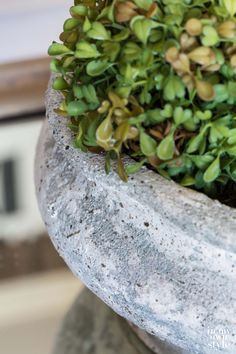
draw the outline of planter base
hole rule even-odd
[[[88,290],[86,289],[77,299],[69,311],[64,320],[61,329],[57,338],[53,354],[141,354],[151,354],[155,353],[162,354],[182,354],[182,351],[170,351],[170,347],[165,347],[165,344],[153,339],[153,337],[143,333],[138,332],[139,337],[145,340],[148,345],[154,344],[155,351],[150,350],[138,337],[133,330],[124,319],[120,317]],[[160,345],[158,349],[156,345]]]

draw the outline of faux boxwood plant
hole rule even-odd
[[[117,0],[76,0],[70,10],[71,17],[65,21],[63,31],[60,36],[60,43],[53,42],[49,49],[49,55],[54,57],[51,63],[51,71],[58,73],[52,87],[56,90],[60,90],[64,98],[57,112],[65,117],[69,117],[68,126],[75,133],[75,146],[85,151],[105,152],[105,167],[108,174],[112,160],[117,160],[117,170],[121,178],[126,181],[128,176],[146,165],[167,178],[173,179],[182,185],[199,190],[232,206],[236,206],[236,0],[230,0]],[[125,166],[122,160],[124,153],[134,158],[134,164]]]

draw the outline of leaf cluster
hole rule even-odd
[[[53,42],[49,49],[49,55],[53,57],[50,70],[58,74],[52,86],[61,92],[64,98],[57,112],[66,117],[70,117],[69,128],[75,132],[75,146],[85,151],[106,152],[105,162],[106,172],[110,170],[111,160],[117,160],[117,169],[121,178],[126,181],[127,176],[138,171],[143,165],[147,165],[167,178],[171,178],[183,185],[203,191],[213,197],[221,198],[230,189],[235,191],[236,176],[236,0],[80,0],[76,0],[70,10],[71,17],[66,20],[60,38],[60,42]],[[127,153],[137,161],[129,166],[124,166],[122,159],[123,153]],[[232,200],[226,202],[232,205]]]

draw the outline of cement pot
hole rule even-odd
[[[92,154],[86,154],[74,148],[72,144],[72,133],[66,128],[66,119],[56,115],[54,111],[60,100],[60,96],[50,89],[47,96],[47,113],[48,121],[44,125],[38,144],[35,171],[37,195],[42,216],[54,245],[75,275],[79,277],[90,289],[119,314],[150,334],[168,343],[170,349],[164,353],[189,353],[202,354],[218,352],[236,354],[236,210],[228,207],[210,199],[204,195],[182,187],[161,177],[157,174],[145,168],[131,178],[128,183],[123,183],[114,172],[106,177],[104,170],[104,157]]]

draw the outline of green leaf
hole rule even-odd
[[[90,121],[86,131],[84,135],[83,143],[87,146],[89,146],[96,147],[97,145],[96,133],[97,129],[101,122],[101,116],[98,115],[96,118],[90,119]]]
[[[188,120],[192,117],[192,111],[189,109],[183,110],[183,108],[181,107],[176,107],[174,111],[174,120],[176,124],[176,125],[180,125],[187,121]]]
[[[103,24],[99,22],[93,22],[91,28],[87,33],[87,36],[90,38],[98,40],[109,40],[110,38],[110,34],[105,28]]]
[[[200,149],[202,144],[203,144],[205,137],[206,132],[209,127],[210,126],[205,126],[198,135],[197,135],[190,140],[187,150],[187,153],[192,153]]]
[[[122,181],[123,180],[125,182],[129,181],[128,180],[128,177],[125,170],[123,162],[121,158],[118,158],[117,166],[117,170],[118,174]]]
[[[55,56],[62,55],[70,53],[72,53],[72,52],[69,48],[62,44],[58,43],[53,43],[49,48],[48,50],[48,54],[51,56]]]
[[[229,131],[227,143],[231,145],[236,144],[236,128],[235,128],[233,129],[232,129]]]
[[[175,150],[175,144],[173,136],[173,134],[170,134],[162,140],[157,149],[157,156],[162,160],[169,160],[173,158]]]
[[[185,87],[182,81],[179,77],[175,76],[171,76],[165,81],[164,90],[164,96],[167,101],[172,101],[176,98],[183,98],[185,95]]]
[[[199,171],[201,170],[197,171],[196,175],[195,176],[195,186],[199,189],[203,188],[206,184],[203,178],[203,171]]]
[[[114,133],[114,138],[117,142],[121,143],[127,140],[127,138],[129,131],[130,126],[129,125],[128,121],[125,121],[120,124],[119,124]]]
[[[228,100],[229,96],[228,91],[226,85],[220,84],[218,84],[214,86],[215,94],[214,101],[220,103]]]
[[[171,180],[170,176],[167,171],[166,171],[158,166],[156,169],[159,174],[163,177],[168,180]]]
[[[126,168],[125,169],[128,176],[132,174],[134,174],[138,172],[147,161],[147,159],[143,159],[143,160],[137,163],[126,166]]]
[[[231,147],[227,147],[225,150],[228,154],[236,157],[236,145],[235,145]]]
[[[204,26],[203,30],[202,43],[203,45],[207,47],[214,46],[218,43],[220,39],[219,38],[218,34],[215,28],[211,26]]]
[[[95,45],[93,44],[91,44],[86,41],[81,41],[77,43],[76,48],[75,57],[80,59],[95,58],[99,57],[100,55]]]
[[[80,23],[80,21],[78,19],[71,18],[67,19],[64,23],[63,28],[64,31],[71,31],[76,28],[77,28]]]
[[[88,32],[91,28],[91,26],[92,26],[90,21],[89,21],[88,17],[86,17],[83,24],[83,30],[84,32]]]
[[[146,122],[150,124],[156,124],[164,122],[167,118],[165,114],[161,114],[164,112],[159,109],[154,109],[152,110],[148,110],[146,113],[147,117]]]
[[[88,75],[93,77],[98,76],[104,73],[111,65],[111,64],[104,60],[95,60],[97,61],[92,61],[89,63],[88,64],[86,68],[86,71]]]
[[[203,177],[203,178],[206,183],[210,183],[216,180],[220,174],[221,170],[220,165],[220,156],[218,156],[207,169],[204,174]]]
[[[111,159],[110,152],[107,152],[105,159],[105,171],[107,175],[110,173],[111,167]]]
[[[142,91],[139,96],[140,103],[143,105],[146,104],[150,104],[152,97],[149,91],[148,90],[148,89],[147,85],[145,85]]]
[[[59,73],[61,70],[61,64],[60,60],[59,60],[55,58],[53,58],[50,63],[50,69],[52,72]]]
[[[72,31],[69,31],[61,33],[60,37],[59,37],[62,42],[67,45],[72,44],[70,45],[74,45],[77,42],[78,38],[78,32],[76,29]]]
[[[196,181],[195,182],[195,178],[191,177],[193,176],[185,175],[183,179],[180,182],[181,185],[185,187],[189,187],[194,185]]]
[[[61,77],[57,78],[53,81],[53,89],[58,90],[63,90],[68,89],[69,86],[65,79]]]
[[[123,54],[125,60],[130,61],[137,59],[141,53],[142,50],[141,49],[136,43],[132,42],[127,42],[124,47],[122,54]]]
[[[74,85],[73,88],[73,92],[74,96],[80,100],[84,99],[88,104],[88,110],[93,110],[99,107],[99,101],[97,96],[96,91],[93,85],[91,84],[88,85]]]
[[[137,116],[129,118],[129,124],[132,125],[138,125],[144,122],[146,122],[144,121],[148,118],[147,117],[146,113],[142,114],[141,114]]]
[[[205,170],[214,159],[214,156],[210,155],[189,155],[189,157],[199,169],[204,170]]]
[[[150,156],[155,156],[156,153],[157,143],[152,137],[147,134],[142,130],[140,134],[140,146],[141,150],[144,155],[149,157]]]
[[[106,18],[112,22],[114,22],[114,8],[116,3],[114,0],[113,3],[109,6],[104,7],[101,11],[97,18],[97,20],[99,20],[105,18]]]
[[[130,24],[130,26],[132,30],[138,39],[144,44],[146,44],[152,28],[153,28],[153,24],[151,20],[144,18],[146,17],[141,16],[137,16],[135,17],[134,17]]]
[[[112,42],[108,41],[110,42],[104,42],[102,45],[104,52],[105,55],[113,62],[115,61],[120,51],[121,46],[120,45],[120,44],[116,42]]]
[[[236,14],[236,4],[235,0],[222,0],[223,4],[228,12],[232,17]]]
[[[232,159],[231,157],[231,162],[229,162],[228,166],[227,164],[225,168],[228,174],[233,181],[236,182],[236,159],[234,158]]]
[[[86,16],[88,14],[88,10],[86,6],[82,5],[78,5],[76,6],[72,6],[70,9],[70,13],[71,15],[76,17],[77,16]]]
[[[83,85],[82,88],[83,96],[89,104],[90,103],[94,103],[99,104],[99,101],[97,96],[96,91],[93,85],[91,84],[87,85]]]
[[[75,57],[73,56],[66,56],[68,57],[64,58],[63,63],[63,69],[66,69],[70,67],[73,63],[75,59]]]
[[[67,109],[68,114],[73,117],[74,116],[79,116],[87,111],[88,107],[83,101],[73,101],[68,104]]]
[[[73,92],[76,98],[81,99],[83,98],[83,94],[81,85],[74,85],[73,88]]]
[[[167,118],[171,118],[173,114],[173,108],[171,104],[165,104],[164,108],[162,108],[164,109],[160,111],[162,112],[160,112],[162,117]]]
[[[98,145],[102,147],[107,151],[109,151],[112,147],[111,141],[113,133],[113,127],[110,114],[103,120],[103,121],[99,126],[96,132],[96,140]]]
[[[134,0],[135,4],[141,9],[148,11],[153,2],[152,0]]]
[[[81,149],[82,151],[86,152],[87,150],[83,143],[83,138],[86,131],[88,127],[89,123],[87,117],[83,117],[79,123],[78,132],[75,139],[75,146]]]
[[[236,101],[236,82],[229,82],[227,87],[228,93],[230,98],[234,98]]]
[[[195,115],[197,119],[201,120],[203,121],[208,120],[212,118],[212,112],[209,110],[207,110],[203,112],[199,111],[197,111]]]
[[[176,96],[176,92],[174,86],[173,87],[171,78],[168,78],[165,83],[164,90],[164,97],[166,101],[172,101],[174,100]]]
[[[130,30],[127,28],[125,28],[125,29],[121,31],[121,32],[117,34],[112,37],[112,41],[119,42],[126,40],[130,35]]]
[[[130,95],[132,88],[132,86],[124,86],[122,87],[118,87],[115,91],[118,96],[122,98],[128,98]]]
[[[197,123],[194,118],[189,120],[188,120],[183,123],[184,128],[190,132],[195,132],[197,128]]]

